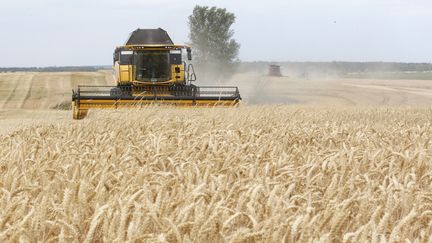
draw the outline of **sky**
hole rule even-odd
[[[174,42],[181,44],[188,42],[188,29],[187,18],[192,12],[195,5],[215,6],[225,8],[236,15],[236,22],[233,26],[235,33],[234,37],[241,45],[239,58],[243,61],[270,61],[274,62],[295,61],[353,61],[432,62],[432,0],[258,0],[220,0],[216,1],[200,0],[191,1],[157,0],[19,0],[10,1],[0,0],[0,48],[1,52],[0,67],[111,65],[114,46],[123,45],[130,32],[138,28],[163,28],[169,33]]]

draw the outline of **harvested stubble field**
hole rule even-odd
[[[162,109],[154,108],[138,111],[93,112],[86,120],[30,126],[0,137],[0,240],[30,242],[42,241],[83,242],[138,242],[142,241],[157,242],[239,242],[243,241],[290,242],[300,241],[345,242],[385,241],[394,242],[427,242],[432,236],[432,143],[432,110],[427,108],[367,108],[345,107],[326,108],[298,106],[248,106],[235,109]]]

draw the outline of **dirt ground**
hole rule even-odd
[[[363,79],[297,79],[288,77],[272,78],[255,73],[236,74],[229,82],[221,83],[215,83],[215,85],[238,85],[245,105],[282,104],[338,106],[430,106],[432,102],[432,80],[385,80]],[[51,73],[47,72],[37,73],[0,73],[0,133],[10,132],[23,126],[51,122],[71,122],[71,116],[70,111],[62,111],[51,109],[57,105],[71,100],[71,90],[79,84],[94,85],[115,85],[111,71],[100,71],[98,72],[65,72]],[[197,81],[196,86],[201,84]]]

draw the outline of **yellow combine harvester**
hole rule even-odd
[[[192,60],[191,47],[183,45],[174,45],[167,32],[160,28],[158,29],[138,29],[132,32],[125,45],[116,48],[114,54],[114,70],[117,86],[89,86],[79,85],[72,95],[73,119],[83,119],[87,114],[89,109],[139,108],[151,104],[156,104],[178,106],[235,106],[240,102],[241,98],[237,87],[219,86],[196,86],[190,83],[196,80],[195,72],[192,63],[187,63]],[[188,62],[184,61],[184,54]]]

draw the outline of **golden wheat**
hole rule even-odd
[[[406,241],[426,242],[432,235],[432,110],[425,108],[328,108],[293,106],[263,106],[226,109],[166,109],[152,108],[136,111],[92,112],[86,120],[30,126],[2,136],[0,140],[0,240],[30,242],[42,241],[83,242],[105,241],[128,242],[150,241],[155,242],[244,242],[263,241],[272,242],[319,241],[323,242]]]

